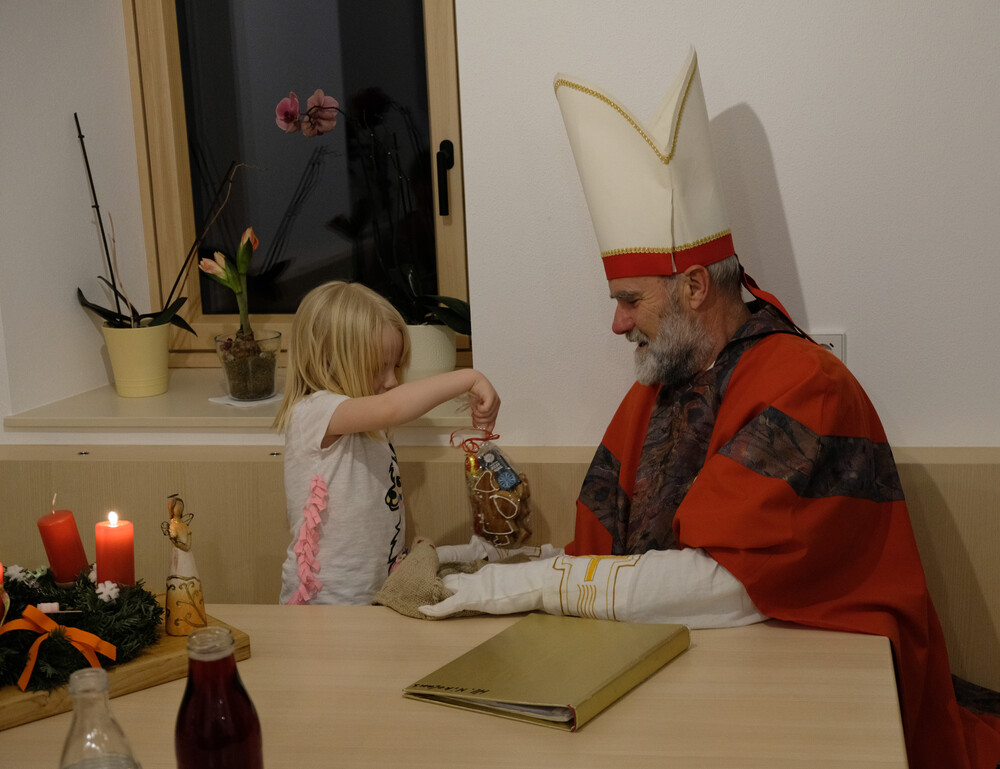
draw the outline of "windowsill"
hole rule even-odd
[[[102,431],[128,430],[175,431],[216,429],[230,432],[269,432],[281,401],[276,399],[257,405],[239,406],[210,402],[210,398],[224,397],[226,393],[221,370],[216,368],[179,368],[170,370],[170,380],[167,392],[156,397],[124,398],[117,395],[112,384],[56,402],[5,417],[3,424],[6,431],[31,430]],[[449,430],[468,425],[469,415],[457,410],[454,403],[446,403],[405,426]],[[280,393],[284,383],[284,369],[279,369],[276,385]]]

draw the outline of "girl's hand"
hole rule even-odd
[[[477,377],[467,393],[472,416],[473,426],[492,432],[495,424],[500,406],[500,399],[494,387],[486,377],[478,372]]]

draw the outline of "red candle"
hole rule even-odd
[[[127,585],[135,584],[134,567],[134,555],[133,526],[131,522],[119,520],[116,512],[109,512],[107,521],[97,523],[95,527],[96,553],[96,579],[98,584],[109,581]]]
[[[72,511],[67,510],[54,511],[39,518],[37,524],[55,581],[59,583],[71,583],[89,565]]]

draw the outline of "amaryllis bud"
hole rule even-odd
[[[241,246],[250,240],[253,251],[257,249],[259,245],[259,241],[252,228],[253,227],[248,227],[244,232],[241,241]]]
[[[226,275],[224,255],[216,251],[215,260],[204,258],[199,261],[199,268],[204,272],[210,275],[225,279]]]

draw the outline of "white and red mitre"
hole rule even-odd
[[[652,275],[673,275],[695,264],[708,265],[736,254],[709,136],[709,120],[694,48],[652,120],[645,124],[612,97],[594,87],[561,73],[555,77],[555,90],[588,205],[608,279]]]

